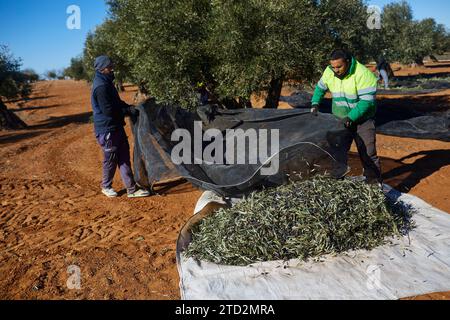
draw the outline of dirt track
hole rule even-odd
[[[32,99],[22,105],[8,104],[31,128],[22,131],[0,132],[0,299],[179,299],[178,278],[175,262],[175,243],[179,230],[192,213],[195,204],[201,192],[188,184],[181,185],[162,196],[130,200],[126,198],[118,173],[115,182],[115,188],[122,191],[122,196],[116,199],[107,199],[98,192],[101,175],[101,152],[95,141],[92,124],[89,123],[90,107],[89,86],[83,82],[65,81],[39,82]],[[383,161],[383,170],[387,183],[416,195],[442,210],[450,212],[450,143],[436,141],[378,136],[378,149]],[[67,269],[71,264],[81,268],[81,290],[69,290],[65,284],[69,276]],[[131,87],[122,97],[131,103],[134,92]],[[436,294],[423,297],[435,299],[450,298],[450,294]],[[354,174],[360,174],[359,161],[354,161]],[[444,92],[444,98],[449,100],[450,92]]]

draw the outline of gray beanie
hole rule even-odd
[[[95,61],[94,66],[95,70],[100,71],[111,65],[112,65],[112,60],[107,56],[103,55],[96,58]]]

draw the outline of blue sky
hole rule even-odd
[[[85,38],[88,32],[92,30],[107,17],[107,7],[104,0],[0,0],[0,44],[6,44],[16,57],[22,58],[24,68],[34,68],[39,74],[51,69],[60,69],[66,67],[69,63],[71,58],[82,53]],[[415,18],[420,19],[431,17],[435,18],[438,23],[443,23],[450,29],[450,0],[409,0],[413,9]],[[67,7],[73,4],[79,6],[81,10],[81,30],[67,30],[66,23],[69,16],[66,12]],[[393,1],[387,0],[367,0],[368,4],[382,6]]]
[[[7,44],[14,56],[22,58],[24,68],[34,68],[39,74],[51,69],[61,69],[69,64],[71,58],[82,53],[85,39],[88,31],[95,29],[96,25],[101,24],[107,15],[107,7],[103,0],[0,0],[0,44]],[[81,30],[69,30],[65,24],[70,15],[66,13],[67,7],[73,4],[78,5],[81,10]]]
[[[406,0],[412,7],[415,19],[433,18],[439,23],[445,24],[448,29],[450,29],[450,0]],[[385,5],[394,2],[401,2],[401,0],[366,0],[367,3],[380,6],[381,8]]]

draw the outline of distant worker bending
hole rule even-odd
[[[364,174],[367,183],[382,183],[380,164],[376,149],[376,137],[375,126],[377,79],[375,75],[348,52],[346,50],[338,49],[333,52],[330,57],[330,66],[327,67],[316,87],[312,101],[312,113],[317,114],[319,106],[323,99],[326,92],[330,91],[332,95],[332,111],[334,115],[342,121],[345,127],[351,133],[348,138],[343,144],[345,151],[345,159],[336,159],[347,165],[348,159],[348,153],[354,139],[364,170]]]
[[[389,63],[388,63],[383,55],[381,55],[378,60],[377,65],[377,70],[379,74],[379,78],[377,79],[383,79],[384,86],[385,90],[389,90],[389,75],[392,74],[392,70]]]

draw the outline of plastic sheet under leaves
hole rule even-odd
[[[389,199],[402,202],[414,210],[413,220],[417,226],[409,234],[371,251],[358,250],[336,255],[327,255],[319,260],[311,259],[306,262],[295,259],[287,261],[268,261],[245,266],[228,266],[187,258],[183,252],[191,240],[190,231],[193,226],[216,209],[226,205],[220,200],[209,196],[206,191],[200,199],[194,215],[181,230],[177,245],[177,264],[180,277],[180,288],[182,300],[278,300],[333,299],[341,300],[364,299],[391,300],[436,292],[444,292],[450,290],[450,257],[448,250],[450,243],[450,215],[435,208],[418,198],[408,194],[402,194],[386,185],[383,189]],[[234,204],[239,200],[233,199]]]

